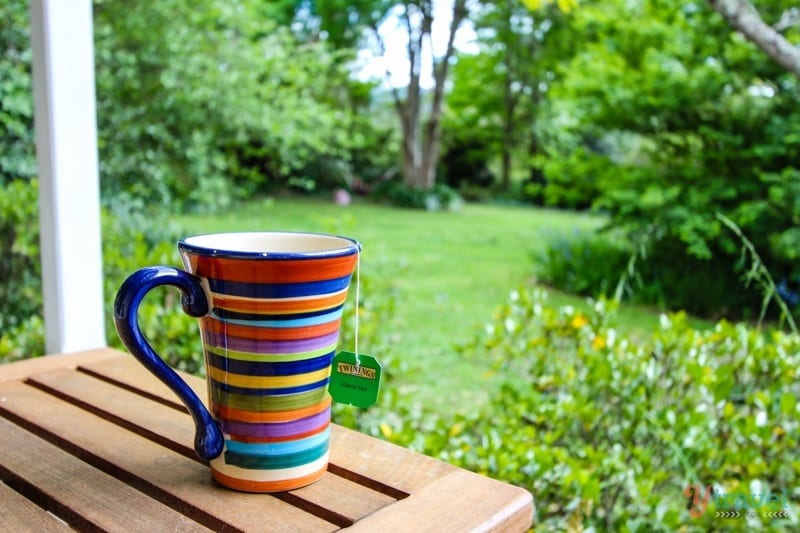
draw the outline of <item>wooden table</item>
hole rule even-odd
[[[333,531],[338,530],[374,532],[393,531],[524,531],[531,526],[533,503],[528,491],[490,479],[339,426],[332,428],[331,461],[328,473],[317,483],[298,490],[274,494],[247,494],[224,489],[213,482],[207,467],[193,454],[193,422],[171,392],[128,355],[110,348],[69,355],[53,355],[0,366],[0,531],[62,531],[67,529],[125,531]],[[190,376],[186,379],[201,398],[206,398],[205,381]]]

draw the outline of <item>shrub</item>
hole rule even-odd
[[[572,234],[555,233],[551,236],[544,247],[539,248],[537,252],[532,254],[537,278],[541,281],[569,293],[594,297],[601,296],[613,296],[633,250],[624,239],[614,238],[606,234],[584,232],[575,230]]]
[[[372,194],[373,198],[379,201],[386,201],[395,206],[408,208],[423,209],[430,211],[449,210],[458,210],[463,202],[459,193],[447,185],[437,184],[430,189],[419,189],[411,187],[397,180],[390,180],[380,184],[374,188]]]
[[[541,281],[566,292],[593,297],[617,295],[617,290],[630,302],[656,306],[662,309],[685,311],[693,315],[713,319],[720,318],[754,320],[759,317],[764,297],[760,287],[747,283],[742,276],[753,266],[746,257],[732,264],[722,252],[704,260],[683,254],[683,244],[674,239],[663,239],[637,250],[621,232],[605,233],[576,231],[570,235],[554,234],[540,251],[532,255],[536,274]],[[791,300],[792,293],[789,284],[785,283],[777,288],[782,298]],[[767,316],[775,318],[778,307],[772,305],[767,308]]]
[[[31,77],[31,59],[28,3],[23,1],[2,1],[0,5],[0,19],[3,23],[0,27],[0,84],[0,128],[4,132],[0,139],[0,185],[18,179],[30,179],[36,175],[36,163],[34,151],[33,118],[33,97]]]
[[[537,530],[688,531],[730,526],[748,530],[798,528],[794,503],[800,495],[800,462],[793,460],[798,420],[800,337],[722,322],[707,332],[692,330],[683,314],[662,316],[660,327],[634,344],[619,335],[614,326],[614,306],[604,300],[596,301],[589,315],[568,307],[558,309],[548,306],[544,292],[516,291],[474,341],[460,349],[465,356],[493,363],[507,378],[484,412],[443,418],[419,408],[395,407],[393,413],[367,425],[366,430],[469,469],[525,487],[535,495]],[[744,509],[758,514],[722,523],[714,511],[732,508],[735,494],[748,497],[757,492]],[[791,506],[789,518],[771,518],[761,513],[776,510],[776,504],[758,498],[769,492]],[[698,501],[687,487],[702,488]],[[708,485],[716,491],[706,501]]]
[[[14,180],[4,186],[0,196],[0,281],[0,362],[42,353],[44,346],[42,323],[41,272],[39,253],[38,211],[37,206],[38,187],[36,180]]]
[[[535,159],[536,167],[532,170],[530,179],[526,181],[522,193],[524,199],[536,204],[572,209],[584,209],[589,208],[601,192],[601,183],[613,170],[608,159],[584,146],[580,146],[566,154],[560,154],[560,157],[548,158],[540,156]]]
[[[0,277],[4,282],[0,287],[0,330],[17,325],[31,316],[41,313],[41,272],[39,254],[38,210],[37,206],[38,188],[36,181],[16,180],[4,186],[0,199]]]
[[[461,129],[449,135],[446,140],[445,149],[440,161],[438,171],[443,183],[456,189],[461,189],[465,187],[482,188],[489,188],[497,181],[489,168],[489,162],[491,158],[491,149],[487,140]]]
[[[124,280],[138,268],[151,265],[166,265],[183,268],[177,248],[177,241],[185,235],[184,230],[166,216],[146,209],[142,200],[121,195],[110,203],[103,215],[103,247],[104,289],[106,301],[106,328],[109,345],[122,349],[122,344],[117,335],[113,323],[112,309],[117,290]],[[157,287],[151,291],[143,301],[139,309],[139,323],[143,332],[159,354],[173,367],[197,374],[203,373],[203,358],[197,321],[182,312],[180,293],[172,287]]]

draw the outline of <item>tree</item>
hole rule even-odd
[[[448,99],[449,114],[447,120],[464,135],[482,139],[479,145],[488,145],[499,155],[501,171],[501,186],[507,190],[510,184],[512,163],[516,153],[529,160],[537,155],[539,143],[535,126],[538,107],[555,75],[558,63],[568,59],[575,41],[562,33],[565,28],[565,14],[556,7],[543,6],[533,12],[516,0],[494,0],[484,2],[474,18],[479,50],[476,55],[461,54],[454,67],[454,88]]]
[[[780,29],[787,29],[781,25],[777,28],[770,26],[763,21],[758,11],[748,0],[709,0],[710,6],[720,14],[732,27],[740,32],[780,65],[800,79],[800,47],[792,44],[780,33]],[[794,25],[798,24],[800,17],[797,7],[793,7],[788,10],[784,11],[781,19],[791,20]]]
[[[285,185],[289,180],[311,188],[319,177],[307,171],[325,159],[348,166],[353,157],[371,139],[371,124],[367,121],[358,122],[358,135],[351,134],[356,120],[341,88],[350,88],[351,81],[338,56],[324,41],[300,42],[289,30],[271,21],[269,7],[256,0],[242,2],[169,0],[132,5],[116,0],[98,0],[95,5],[95,30],[99,132],[102,187],[106,200],[123,192],[151,203],[171,202],[196,209],[213,209],[238,196],[243,196],[273,184]]]
[[[445,36],[446,48],[442,55],[434,58],[431,73],[433,84],[428,102],[421,83],[426,52],[433,50],[433,31],[436,14],[433,0],[417,0],[402,2],[387,0],[318,0],[297,3],[296,15],[306,27],[306,34],[322,36],[339,46],[352,46],[357,43],[372,43],[373,54],[384,57],[388,46],[380,30],[382,24],[395,19],[407,40],[406,48],[409,84],[404,88],[396,87],[390,83],[391,76],[390,67],[386,68],[385,79],[390,91],[394,109],[400,123],[401,137],[402,174],[405,184],[412,188],[429,189],[434,185],[441,141],[441,120],[450,65],[455,53],[455,33],[468,17],[467,0],[454,0],[449,13],[451,17]],[[317,29],[316,34],[307,28]]]
[[[546,172],[567,177],[573,183],[595,183],[594,206],[608,214],[613,226],[648,248],[652,279],[677,296],[691,295],[696,305],[713,310],[712,299],[728,300],[714,311],[755,315],[752,299],[740,299],[746,292],[738,281],[748,265],[740,259],[741,240],[715,217],[718,212],[733,220],[751,240],[775,279],[795,283],[800,232],[796,228],[800,213],[800,171],[796,168],[800,157],[800,99],[797,80],[738,34],[732,34],[726,23],[703,4],[686,4],[676,10],[674,3],[657,0],[619,1],[581,5],[572,24],[582,35],[581,50],[564,69],[564,75],[548,94],[552,106],[557,104],[563,138],[548,140]],[[785,9],[787,2],[772,2],[772,10]],[[686,290],[688,280],[697,280],[694,291]]]
[[[409,67],[408,72],[409,82],[404,98],[397,87],[391,86],[395,110],[400,120],[402,137],[403,178],[407,186],[420,189],[428,189],[434,186],[441,141],[441,120],[446,82],[451,60],[455,52],[454,43],[456,32],[467,16],[466,0],[454,0],[444,54],[432,62],[433,86],[429,113],[423,123],[423,104],[421,82],[424,48],[427,44],[432,51],[432,36],[434,19],[433,4],[431,0],[405,2],[400,18],[408,36],[407,50]],[[376,24],[370,27],[374,38],[378,41],[382,56],[386,46]],[[386,80],[390,81],[390,74],[387,69]]]

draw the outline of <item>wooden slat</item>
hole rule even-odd
[[[99,361],[86,362],[80,365],[81,370],[97,377],[122,386],[134,389],[144,396],[162,400],[166,403],[178,406],[184,409],[177,396],[165,385],[157,379],[131,355],[108,348],[107,352],[113,356]],[[205,402],[207,401],[207,386],[205,380],[196,377],[182,372],[178,372],[185,378],[187,383],[200,398]]]
[[[23,492],[29,492],[30,497],[65,520],[78,529],[98,529],[123,532],[130,531],[132,523],[137,529],[153,531],[210,531],[192,520],[97,469],[0,417],[0,432],[3,436],[3,450],[0,454],[0,469],[5,477],[13,478]],[[1,527],[1,531],[18,531]]]
[[[74,368],[82,364],[109,359],[119,358],[121,352],[107,348],[101,348],[84,352],[69,354],[61,354],[38,357],[8,364],[0,364],[0,382],[16,380],[22,380],[28,376],[57,369]]]
[[[387,503],[355,524],[354,529],[365,531],[379,529],[395,530],[426,529],[415,517],[425,517],[432,530],[524,531],[530,526],[533,510],[531,495],[526,491],[455,467],[446,463],[333,424],[331,440],[332,444],[330,472],[403,502]],[[175,398],[170,391],[162,386],[129,356],[83,364],[81,369],[120,383],[133,390],[145,390],[162,398]],[[184,374],[185,379],[201,398],[206,399],[205,380]],[[330,503],[332,491],[324,481],[330,477],[326,475],[321,482],[303,490],[309,492],[325,488],[325,497]],[[367,504],[364,508],[385,503],[378,501]],[[442,495],[456,495],[443,500]],[[350,512],[354,517],[359,512]]]
[[[143,398],[88,375],[72,371],[63,371],[37,375],[29,380],[31,384],[67,400],[164,445],[192,459],[196,457],[192,447],[194,429],[191,419],[187,414]],[[325,474],[317,483],[282,496],[285,501],[311,511],[339,525],[348,525],[388,504],[395,502],[394,498],[337,476]]]
[[[211,528],[247,531],[334,531],[336,526],[269,495],[239,493],[219,487],[212,482],[206,466],[135,434],[28,385],[13,382],[0,385],[0,396],[6,399],[0,403],[0,413],[16,423],[21,424],[74,455],[189,516]]]
[[[44,533],[70,531],[69,527],[0,481],[0,531],[14,532],[33,531]]]
[[[409,531],[437,533],[443,531],[481,531],[502,533],[527,530],[532,520],[532,497],[527,491],[462,470],[458,470],[428,485],[407,498],[394,504],[391,508],[372,514],[353,526],[348,531],[369,533],[375,531],[404,533]]]
[[[379,440],[334,424],[331,436],[331,462],[338,466],[367,478],[377,480],[386,485],[409,494],[457,470],[457,467],[384,441]]]
[[[28,379],[28,383],[90,411],[116,424],[127,428],[176,451],[191,459],[196,459],[193,447],[194,429],[191,417],[186,413],[145,398],[83,373],[66,370],[35,375]]]
[[[303,505],[296,498],[306,502],[311,502],[318,506],[338,513],[348,519],[339,523],[343,526],[347,526],[370,514],[396,502],[395,498],[335,475],[328,472],[318,481],[308,486],[290,492],[291,497],[285,501],[298,501],[297,505]]]

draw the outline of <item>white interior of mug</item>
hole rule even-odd
[[[189,247],[221,252],[231,252],[237,254],[302,254],[306,253],[315,254],[320,253],[324,254],[342,252],[352,249],[358,249],[358,245],[355,241],[342,237],[331,235],[309,233],[277,232],[235,232],[227,233],[200,235],[186,238],[181,242]]]

